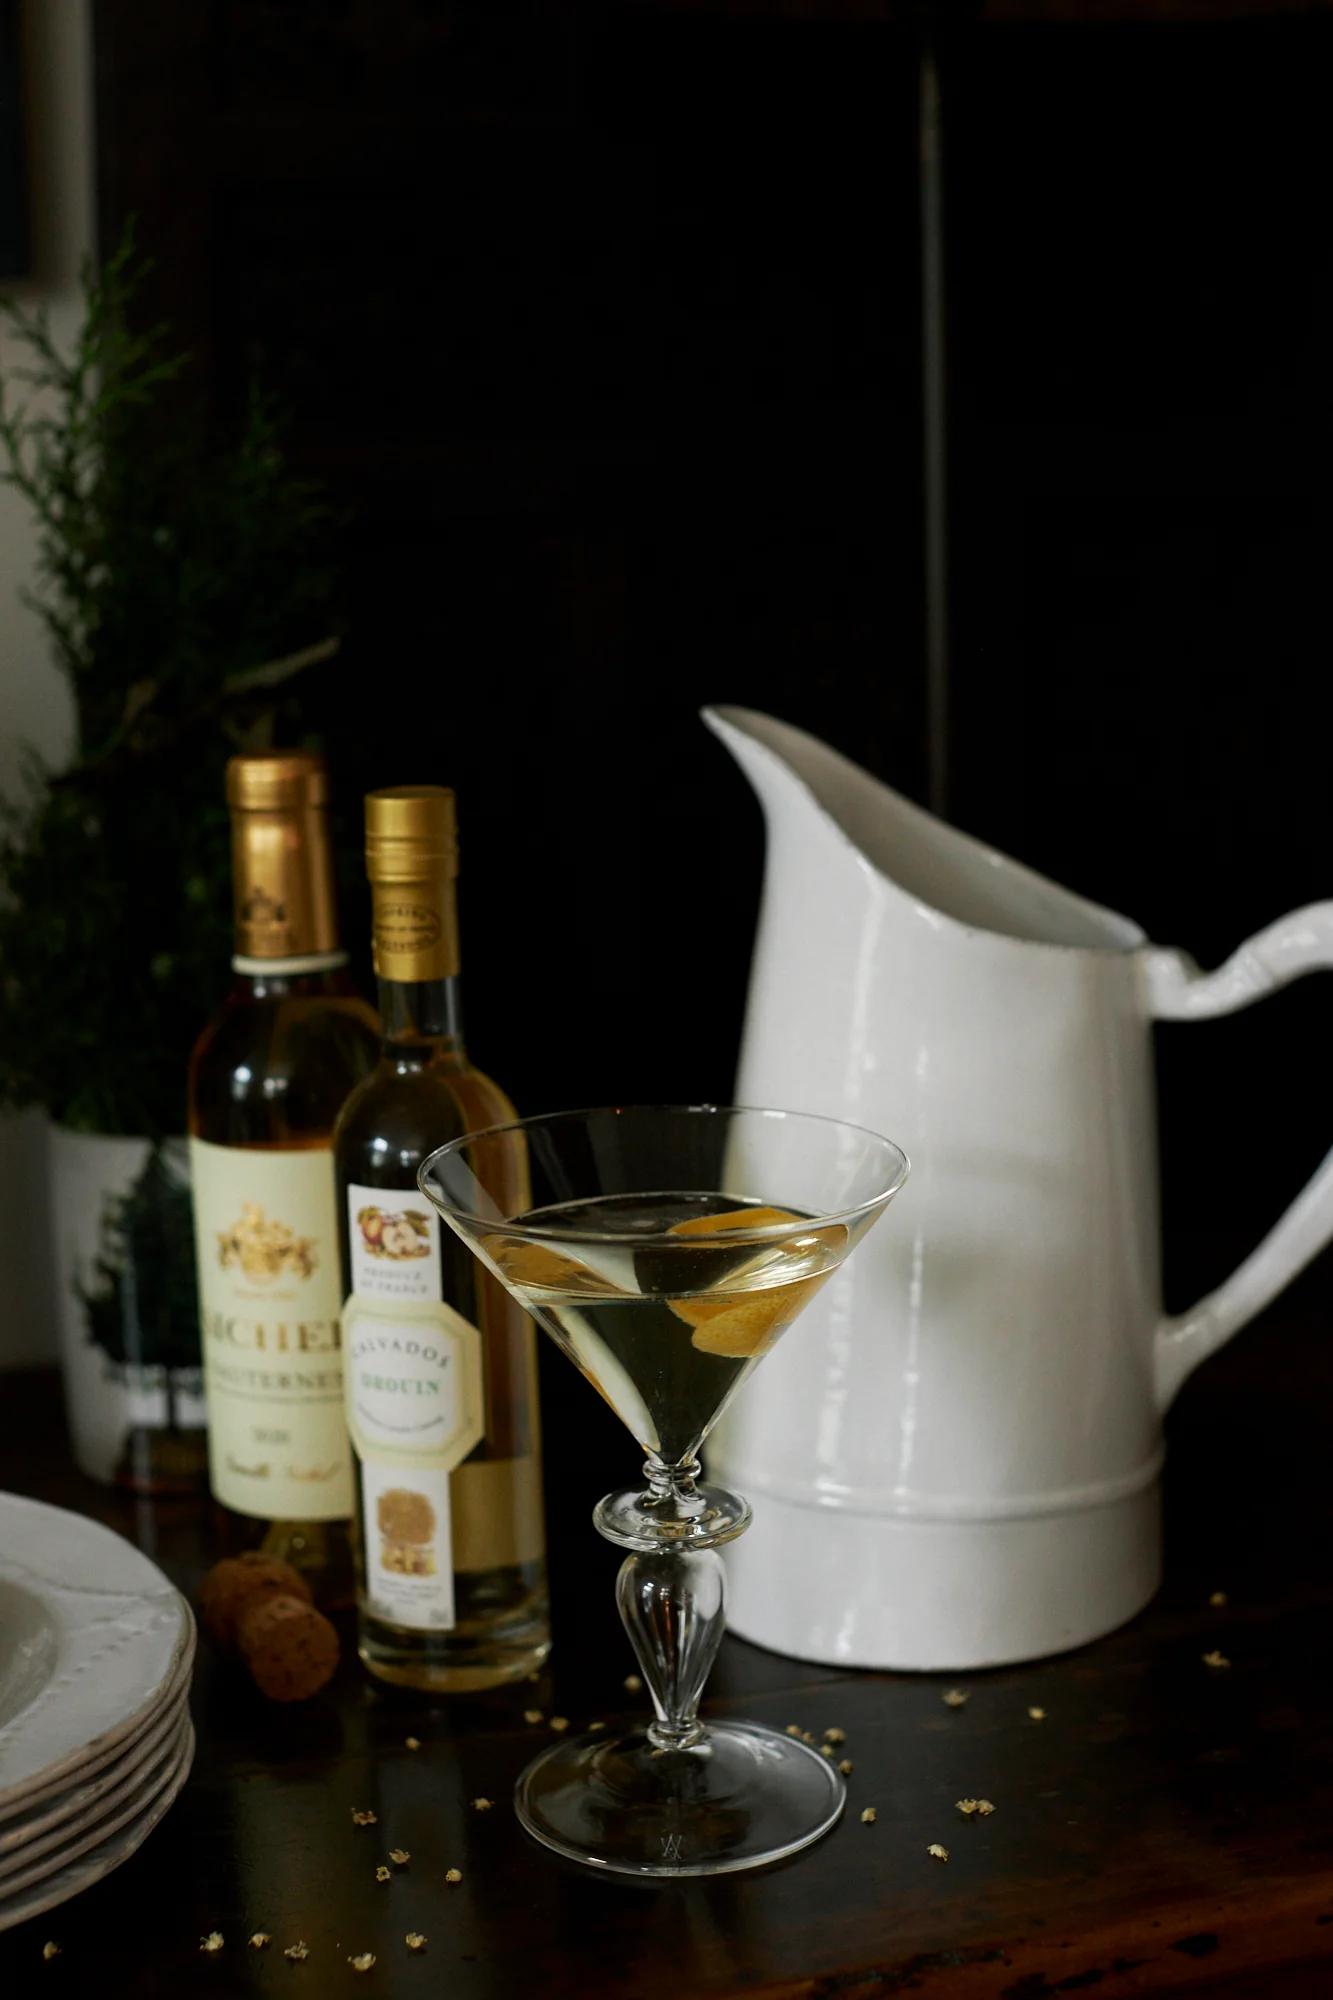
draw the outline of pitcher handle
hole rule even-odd
[[[1158,1404],[1165,1410],[1190,1372],[1270,1303],[1333,1237],[1333,1154],[1332,1150],[1259,1245],[1222,1284],[1182,1315],[1164,1317],[1157,1331],[1155,1352]],[[1289,914],[1247,941],[1217,970],[1205,974],[1182,952],[1152,949],[1145,956],[1150,1010],[1156,1019],[1183,1021],[1211,1018],[1236,1011],[1310,971],[1333,968],[1333,902],[1321,902]]]

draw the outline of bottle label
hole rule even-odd
[[[433,981],[458,974],[459,951],[454,883],[441,874],[414,881],[372,881],[372,955],[377,976],[399,982]]]
[[[323,1521],[347,1518],[352,1511],[351,1464],[344,1413],[339,1315],[340,1295],[333,1160],[329,1149],[237,1148],[190,1140],[202,1340],[209,1425],[210,1484],[218,1501],[239,1513],[272,1521]]]
[[[453,1550],[449,1476],[485,1434],[482,1346],[480,1331],[442,1299],[441,1220],[422,1195],[353,1185],[347,1191],[352,1290],[343,1312],[347,1420],[360,1462],[367,1608],[390,1622],[415,1629],[446,1630],[454,1625]]]

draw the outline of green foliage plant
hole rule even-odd
[[[336,650],[327,549],[333,517],[324,493],[289,467],[272,401],[253,389],[229,435],[209,423],[191,377],[191,361],[162,325],[135,327],[147,269],[129,232],[103,267],[85,266],[81,328],[67,352],[54,340],[46,311],[0,299],[0,311],[21,363],[0,374],[0,475],[25,497],[38,529],[31,602],[75,699],[76,749],[67,768],[52,772],[30,754],[19,794],[0,802],[0,1105],[40,1105],[73,1130],[163,1137],[184,1128],[185,1065],[193,1038],[216,1004],[230,949],[229,853],[223,765],[234,751],[301,737],[300,677]]]

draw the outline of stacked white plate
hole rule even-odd
[[[196,1637],[186,1600],[141,1552],[103,1526],[67,1511],[0,1493],[0,1931],[51,1908],[99,1880],[134,1852],[165,1814],[188,1775],[195,1745],[187,1705]]]

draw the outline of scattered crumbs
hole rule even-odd
[[[845,1776],[850,1776],[855,1768],[851,1759],[844,1759],[839,1762],[838,1768],[841,1774]]]
[[[43,1960],[48,1962],[61,1953],[61,1946],[54,1941],[49,1940],[42,1946],[42,1954]]]
[[[831,1727],[825,1729],[823,1733],[825,1741],[835,1745],[841,1745],[846,1741],[845,1733],[841,1728]]]
[[[561,1714],[550,1717],[550,1729],[557,1733],[562,1733],[569,1728],[569,1719]]]
[[[363,1953],[349,1957],[347,1962],[357,1973],[365,1973],[372,1969],[376,1962],[375,1954],[371,1952],[363,1952]]]
[[[981,1798],[976,1801],[976,1810],[979,1817],[989,1817],[996,1809],[993,1803],[987,1799]]]
[[[1207,1668],[1214,1670],[1222,1670],[1229,1669],[1231,1665],[1231,1660],[1219,1650],[1215,1649],[1204,1654],[1201,1659]]]
[[[876,1823],[877,1817],[877,1812],[875,1808],[868,1806],[862,1810],[860,1817],[861,1823],[867,1825]]]
[[[382,1864],[376,1867],[375,1876],[377,1883],[387,1883],[391,1878],[391,1869],[386,1865]]]
[[[952,1709],[960,1708],[966,1704],[969,1698],[968,1692],[954,1688],[945,1691],[942,1695],[941,1699],[946,1706]]]
[[[410,1851],[400,1847],[389,1850],[389,1858],[395,1867],[402,1868],[407,1866],[411,1860]]]
[[[979,1811],[979,1801],[974,1798],[962,1798],[955,1802],[956,1810],[965,1817],[971,1817]]]
[[[201,1938],[199,1948],[202,1953],[213,1954],[223,1949],[225,1941],[222,1932],[214,1931]]]
[[[623,1684],[624,1690],[632,1695],[641,1692],[643,1684],[641,1678],[637,1674],[631,1673],[625,1677]]]
[[[535,1726],[541,1723],[543,1719],[543,1713],[540,1709],[530,1708],[523,1711],[523,1721],[530,1726]]]
[[[256,1950],[265,1950],[271,1942],[271,1934],[260,1931],[251,1935],[248,1941],[250,1947]]]
[[[1224,1591],[1218,1590],[1211,1593],[1208,1601],[1211,1608],[1225,1608],[1228,1603],[1228,1594]]]
[[[928,1845],[927,1851],[929,1856],[942,1863],[947,1863],[949,1859],[949,1850],[943,1844],[936,1842]]]
[[[406,1748],[410,1751],[419,1751],[422,1746],[419,1738],[409,1735],[404,1739]]]
[[[1035,1721],[1042,1721],[1046,1719],[1046,1711],[1043,1706],[1029,1706],[1027,1711],[1029,1718]]]
[[[377,1815],[374,1811],[354,1808],[350,1810],[353,1823],[358,1826],[373,1825],[377,1823]]]
[[[456,1867],[452,1867],[446,1870],[444,1878],[446,1884],[455,1885],[462,1881],[462,1871]]]
[[[820,1746],[821,1754],[832,1761],[834,1755],[834,1746],[826,1742]]]
[[[802,1731],[800,1725],[793,1723],[786,1725],[785,1732],[789,1737],[800,1739],[802,1735]]]
[[[485,1812],[491,1810],[494,1802],[488,1798],[484,1797],[477,1797],[471,1802],[474,1809],[478,1812]]]
[[[305,1961],[309,1954],[309,1948],[304,1940],[298,1940],[297,1942],[285,1948],[284,1955],[288,1960],[295,1962]]]
[[[816,1738],[812,1731],[801,1731],[801,1741],[810,1746],[814,1746],[816,1742]]]
[[[598,1733],[604,1731],[606,1727],[605,1721],[599,1720],[593,1720],[587,1726],[589,1733]]]
[[[425,1934],[414,1931],[406,1934],[405,1942],[409,1950],[416,1952],[420,1952],[426,1948],[427,1938]]]

